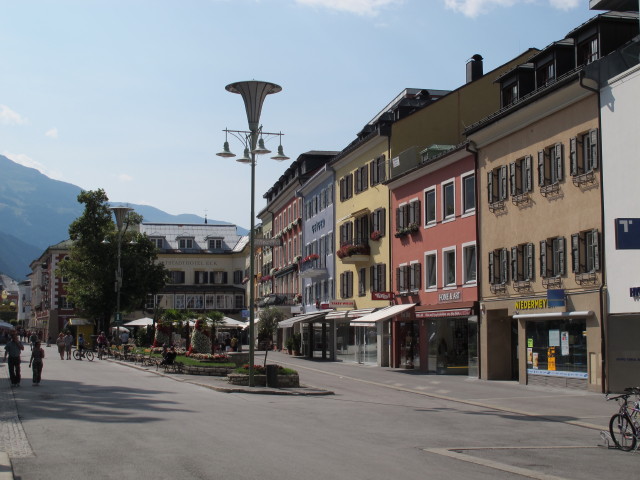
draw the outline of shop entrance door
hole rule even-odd
[[[468,318],[468,377],[478,378],[479,373],[478,348],[478,320],[477,316],[472,316]]]
[[[355,338],[356,362],[362,364],[377,364],[377,342],[376,327],[375,326],[355,326]]]

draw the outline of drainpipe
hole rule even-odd
[[[478,149],[476,143],[470,139],[465,146],[466,151],[472,154],[474,158],[475,184],[475,194],[476,216],[475,228],[476,230],[476,255],[477,269],[476,273],[478,279],[479,277],[478,273],[480,262],[480,243],[479,220],[480,216],[479,199],[479,183],[480,179],[478,173]],[[481,378],[481,356],[480,345],[481,327],[483,320],[483,316],[481,311],[477,311],[476,313],[478,320],[478,329],[477,334],[479,338],[477,339],[478,359],[478,378]],[[480,310],[481,286],[481,282],[477,281],[477,286],[478,310]]]
[[[606,273],[606,249],[605,230],[606,226],[604,220],[605,216],[604,203],[604,170],[602,160],[602,138],[601,97],[600,88],[596,88],[589,86],[584,83],[585,73],[584,68],[579,75],[579,83],[581,87],[596,94],[598,113],[598,123],[600,138],[598,144],[598,152],[601,167],[600,172],[601,220],[601,267],[602,283],[599,289],[600,299],[601,341],[601,349],[602,355],[601,360],[602,382],[602,393],[608,390],[606,384],[608,380],[607,369],[607,364],[605,360],[607,351],[608,313],[608,293]]]

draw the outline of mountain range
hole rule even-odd
[[[83,206],[77,202],[77,196],[83,189],[72,184],[52,179],[35,169],[18,164],[0,154],[0,272],[18,281],[24,280],[30,271],[29,264],[43,253],[49,246],[54,245],[68,238],[68,228],[71,222],[82,214]],[[144,222],[197,224],[204,223],[205,219],[193,214],[172,215],[154,207],[127,203],[138,213],[143,216]],[[209,219],[207,223],[222,224],[230,224],[230,222]],[[238,235],[246,235],[249,231],[237,226]]]

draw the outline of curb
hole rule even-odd
[[[6,452],[0,452],[0,480],[13,480],[14,478],[12,466],[9,456]]]

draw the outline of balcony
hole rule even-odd
[[[299,276],[302,278],[312,278],[325,277],[328,275],[328,271],[325,266],[321,266],[319,257],[316,253],[304,258],[301,263],[300,272]]]
[[[352,264],[369,261],[370,257],[370,248],[368,244],[363,241],[356,243],[343,243],[340,249],[336,253],[341,260],[343,264]]]

